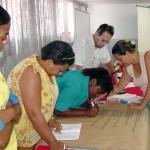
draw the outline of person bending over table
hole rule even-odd
[[[113,64],[108,50],[107,45],[111,40],[114,34],[114,27],[105,23],[106,24],[101,24],[93,35],[89,35],[85,37],[78,39],[73,43],[73,50],[75,53],[75,66],[69,69],[76,69],[81,70],[85,68],[96,68],[103,64],[108,68],[112,75],[115,84],[117,80],[117,75]]]
[[[51,150],[63,150],[65,145],[61,142],[57,141],[53,134],[51,129],[56,128],[56,132],[61,130],[61,125],[54,119],[52,117],[55,104],[58,94],[58,89],[55,78],[55,75],[61,74],[61,73],[69,68],[74,62],[74,53],[71,46],[68,43],[60,41],[54,41],[44,46],[41,50],[41,55],[34,55],[25,59],[21,62],[13,69],[9,75],[8,80],[9,85],[13,92],[18,96],[20,104],[22,109],[22,113],[20,121],[14,126],[16,133],[19,147],[18,150],[32,150],[43,140],[49,145]]]
[[[98,113],[99,109],[97,105],[94,106],[96,107],[92,107],[91,104],[85,103],[88,99],[93,99],[97,97],[104,97],[108,95],[111,91],[113,88],[110,75],[109,74],[107,70],[101,67],[99,68],[87,68],[83,70],[72,70],[64,72],[62,76],[58,76],[56,80],[58,85],[59,90],[59,94],[58,98],[56,102],[54,113],[55,115],[65,117],[78,117],[80,116],[93,117]]]
[[[150,102],[149,104],[150,96],[150,60],[149,62],[150,56],[150,50],[143,52],[139,52],[136,50],[136,46],[133,41],[119,40],[114,46],[112,50],[112,53],[115,58],[121,62],[126,66],[123,71],[122,76],[118,83],[114,86],[114,89],[111,94],[116,94],[123,90],[131,80],[131,78],[133,78],[133,82],[135,85],[136,86],[140,86],[140,87],[144,94],[144,96],[141,103],[132,103],[128,105],[131,108],[139,109],[139,110],[143,108],[148,104],[150,110]]]

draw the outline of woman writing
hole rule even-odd
[[[71,47],[68,43],[60,41],[54,41],[44,46],[41,50],[41,55],[34,55],[24,60],[17,65],[11,72],[8,78],[8,82],[10,87],[14,93],[18,96],[19,100],[22,110],[22,115],[20,121],[15,125],[15,129],[19,146],[19,150],[30,150],[37,146],[42,138],[49,146],[51,150],[64,150],[64,144],[56,140],[52,133],[51,129],[56,128],[57,132],[61,130],[61,125],[52,118],[54,108],[55,104],[58,94],[58,88],[55,80],[55,76],[61,73],[69,68],[74,62],[74,53]]]
[[[143,91],[144,95],[142,102],[140,104],[134,103],[129,104],[130,109],[131,108],[140,109],[144,108],[147,104],[150,106],[149,104],[150,96],[150,60],[149,62],[150,54],[150,50],[143,52],[139,52],[135,49],[136,47],[136,45],[131,41],[119,40],[114,46],[112,50],[112,53],[114,57],[126,66],[124,70],[123,71],[122,76],[118,83],[114,86],[114,89],[112,93],[115,94],[119,92],[124,89],[129,82],[130,82],[131,78],[133,78],[133,82],[135,85],[136,86],[140,86],[141,90]]]
[[[90,103],[87,102],[87,100],[92,100],[98,97],[98,98],[102,98],[108,95],[111,91],[113,89],[112,82],[111,78],[108,71],[105,69],[101,67],[97,68],[88,68],[81,70],[73,70],[64,72],[63,76],[58,76],[56,80],[58,85],[59,90],[59,94],[55,107],[55,112],[54,110],[55,115],[61,116],[64,117],[78,117],[82,116],[91,117],[95,117],[99,111],[99,107],[95,104],[96,107],[92,107]]]

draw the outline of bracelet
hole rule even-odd
[[[115,72],[111,72],[112,75],[116,74],[117,72],[116,70]]]

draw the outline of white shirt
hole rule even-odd
[[[102,47],[104,48],[99,48],[95,47],[94,40],[93,41],[93,36],[91,35],[85,38],[79,39],[81,40],[76,40],[73,45],[73,50],[75,54],[75,65],[83,66],[83,68],[88,68],[97,67],[101,64],[99,63],[105,64],[109,62],[111,60],[110,55],[106,46]]]

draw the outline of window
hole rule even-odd
[[[67,43],[72,43],[74,40],[74,10],[73,3],[66,1],[64,1],[63,4],[63,11],[64,27],[64,31],[61,35],[61,39],[64,41],[69,42]]]

